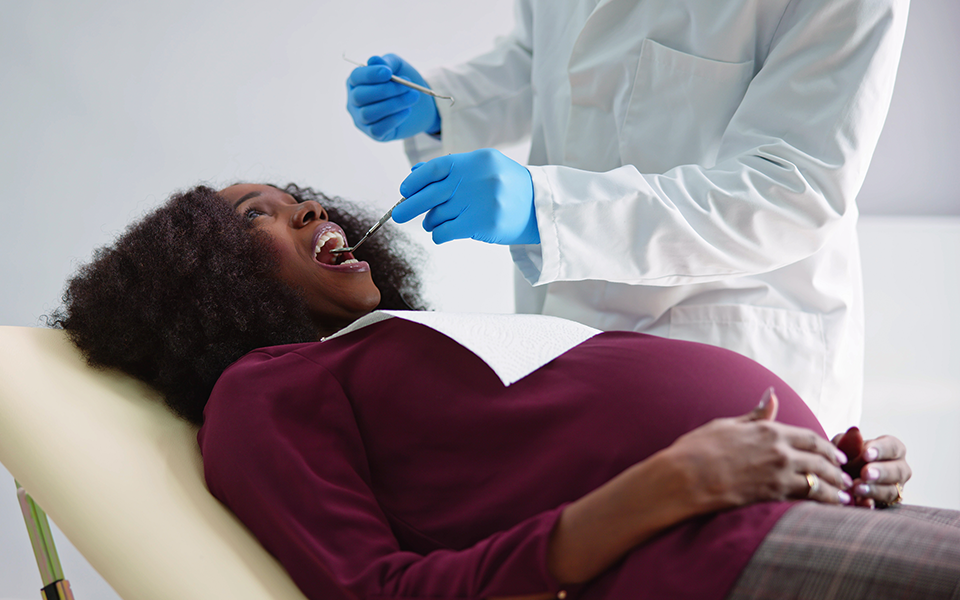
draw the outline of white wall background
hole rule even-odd
[[[394,51],[424,70],[465,59],[483,50],[512,25],[512,0],[421,0],[417,2],[289,0],[274,1],[170,0],[163,2],[0,0],[0,249],[0,324],[33,326],[57,304],[64,280],[98,246],[108,243],[130,221],[164,200],[171,191],[204,182],[219,186],[238,180],[303,183],[384,209],[391,204],[409,167],[398,145],[374,143],[355,130],[345,110],[345,79],[352,67],[341,59],[341,53],[362,61],[372,54]],[[960,508],[957,431],[960,420],[958,321],[953,312],[960,301],[960,218],[960,198],[952,174],[960,160],[956,141],[960,133],[960,3],[955,0],[914,0],[897,89],[885,131],[859,201],[865,215],[940,215],[933,219],[866,218],[863,225],[868,314],[867,401],[864,422],[867,433],[897,430],[910,446],[916,473],[911,500]],[[511,312],[511,265],[505,249],[460,241],[436,250],[417,227],[404,226],[428,250],[432,263],[427,295],[437,309]],[[40,581],[16,503],[12,478],[0,467],[0,598],[36,598]],[[57,531],[61,558],[78,600],[117,597]],[[522,162],[525,149],[512,148],[507,153]],[[926,322],[912,320],[919,306]]]

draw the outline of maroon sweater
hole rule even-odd
[[[210,397],[199,436],[208,488],[245,523],[309,598],[479,598],[563,590],[545,568],[547,541],[564,505],[580,497],[699,426],[716,417],[741,415],[754,408],[767,387],[774,385],[781,403],[778,420],[823,432],[812,413],[784,382],[752,360],[716,347],[627,332],[598,334],[507,388],[475,354],[428,327],[395,317],[328,341],[254,350],[224,372]],[[723,598],[765,535],[791,503],[763,503],[683,522],[631,551],[624,560],[590,583],[568,592],[579,598]]]

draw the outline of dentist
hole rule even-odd
[[[393,212],[399,223],[425,212],[424,225],[438,243],[462,237],[509,245],[518,271],[517,310],[566,317],[603,330],[630,330],[728,347],[761,363],[796,388],[831,435],[859,421],[862,395],[863,319],[856,199],[885,120],[894,84],[907,18],[908,0],[655,0],[517,0],[515,30],[486,55],[423,76],[397,55],[375,57],[348,77],[348,109],[359,129],[378,141],[402,139],[415,168],[399,189],[408,199]],[[529,166],[520,165],[491,147],[531,140]],[[456,98],[452,105],[388,81],[392,74]]]

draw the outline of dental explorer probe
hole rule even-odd
[[[394,206],[390,208],[382,218],[378,221],[364,234],[360,240],[355,243],[352,247],[343,247],[330,250],[331,254],[336,254],[354,251],[372,234],[376,231],[391,218],[393,210],[402,202],[407,198],[401,198]]]
[[[426,87],[417,84],[401,78],[395,75],[391,75],[390,80],[399,84],[436,98],[449,100],[451,106],[456,102],[452,96],[443,96]],[[364,67],[368,66],[367,64],[355,61],[347,57],[346,57],[345,53],[341,56],[345,61],[358,66]]]

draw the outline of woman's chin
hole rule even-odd
[[[381,295],[379,291],[375,286],[371,286],[372,289],[354,295],[350,302],[346,304],[341,304],[335,311],[326,306],[323,310],[311,310],[313,320],[317,325],[324,336],[332,333],[349,325],[353,322],[374,311],[380,303]]]

